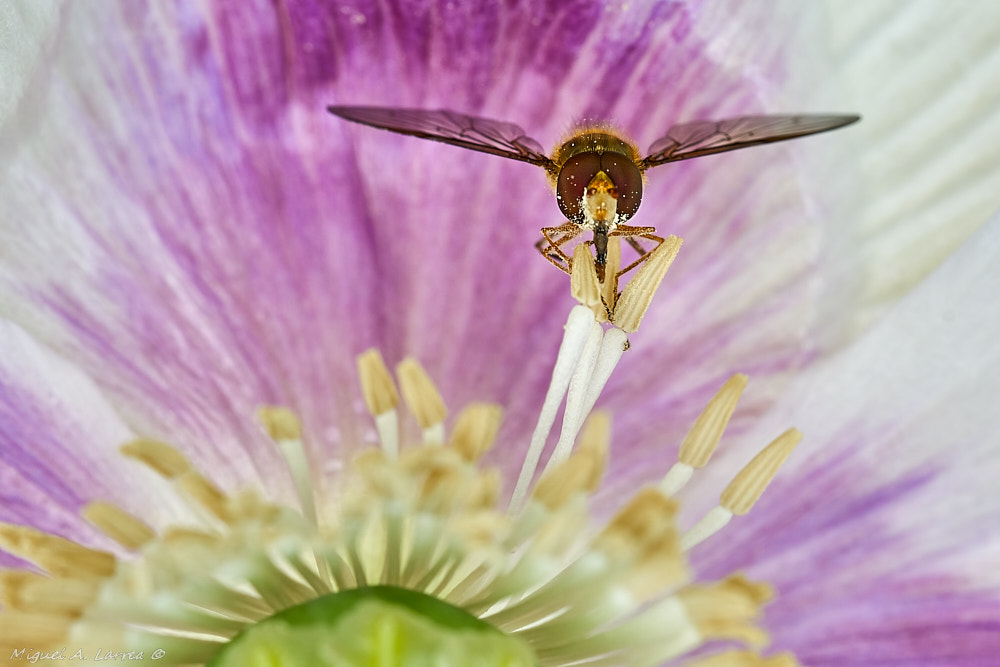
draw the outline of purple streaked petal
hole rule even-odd
[[[805,664],[858,665],[900,660],[907,664],[961,664],[978,656],[1000,654],[1000,577],[994,565],[1000,560],[1000,503],[995,492],[999,471],[996,396],[1000,395],[1000,321],[995,314],[995,286],[1000,278],[1000,218],[995,218],[862,338],[839,355],[804,372],[750,437],[763,442],[771,432],[795,420],[808,436],[753,513],[737,519],[717,540],[697,548],[694,561],[709,578],[741,566],[777,585],[780,595],[767,614],[778,645],[793,649]],[[703,508],[715,502],[706,496],[711,488],[720,490],[734,457],[725,456],[700,479],[690,504]]]
[[[674,120],[755,110],[803,72],[784,54],[809,50],[784,23],[703,3],[650,5],[617,13],[590,2],[484,14],[440,4],[326,9],[302,3],[291,8],[245,5],[211,18],[189,5],[69,7],[49,67],[26,92],[13,122],[4,127],[0,200],[4,202],[1,287],[5,306],[45,342],[78,360],[139,433],[170,437],[228,487],[260,480],[273,491],[288,491],[273,472],[278,455],[249,422],[259,402],[288,403],[306,418],[313,462],[336,460],[365,437],[351,356],[369,345],[380,345],[390,360],[414,353],[427,364],[453,404],[470,396],[498,400],[510,408],[509,439],[520,437],[537,408],[566,306],[565,280],[533,254],[534,228],[558,220],[551,194],[529,167],[340,124],[320,110],[333,102],[448,106],[516,121],[548,146],[574,116],[614,116],[645,145]],[[826,381],[830,398],[771,414],[804,427],[811,442],[829,443],[819,456],[793,458],[792,473],[776,483],[754,514],[729,528],[730,545],[700,562],[707,571],[754,562],[754,573],[776,580],[783,596],[771,612],[779,644],[797,649],[808,663],[845,664],[823,643],[852,640],[858,656],[951,659],[964,641],[969,656],[989,654],[979,629],[995,627],[994,599],[960,576],[965,566],[984,573],[982,549],[966,552],[995,508],[977,503],[966,472],[991,473],[982,422],[973,420],[961,439],[978,445],[955,459],[956,424],[924,421],[929,404],[962,414],[981,386],[949,365],[922,379],[949,378],[932,389],[967,387],[969,395],[944,396],[876,405],[849,380],[870,377],[871,366],[857,362],[834,373],[844,381],[831,383],[826,364],[800,382]],[[844,340],[845,321],[823,317],[850,302],[858,257],[825,244],[851,231],[815,184],[829,173],[799,174],[799,163],[822,161],[847,136],[711,159],[652,173],[643,220],[689,239],[664,296],[611,385],[605,403],[621,414],[617,429],[636,444],[617,458],[612,473],[620,488],[632,482],[653,443],[673,442],[715,385],[735,369],[751,372],[755,383],[735,431],[765,410],[789,376]],[[16,502],[43,505],[31,475],[47,475],[18,449]],[[875,339],[899,355],[919,320]],[[846,622],[881,615],[894,619],[882,636]],[[53,485],[52,495],[71,506],[83,500],[78,487]],[[928,534],[927,510],[964,499],[932,525],[948,529]],[[37,437],[47,461],[66,448],[65,439]],[[889,369],[909,389],[912,358]],[[904,547],[914,554],[905,576],[892,576]],[[801,562],[827,564],[829,578],[811,578]],[[34,401],[32,393],[8,392],[10,408]],[[911,423],[858,423],[864,413]],[[809,621],[842,625],[826,636]],[[33,421],[6,431],[35,435]],[[935,608],[947,621],[926,631]],[[15,438],[4,438],[3,452],[15,451]]]
[[[701,4],[665,4],[619,12],[588,2],[474,16],[478,32],[499,28],[488,51],[436,16],[447,4],[382,8],[364,16],[333,6],[294,5],[287,13],[249,5],[212,17],[181,3],[172,9],[124,4],[94,12],[70,5],[47,73],[26,95],[19,118],[6,130],[20,139],[1,193],[15,226],[5,266],[4,297],[30,316],[52,345],[73,355],[146,434],[170,437],[227,486],[271,476],[277,456],[248,419],[258,403],[288,403],[304,416],[315,461],[330,460],[365,437],[356,397],[352,355],[374,344],[391,360],[414,353],[431,369],[447,396],[493,398],[509,406],[511,439],[524,435],[538,403],[566,307],[565,278],[538,258],[531,247],[540,225],[558,221],[557,207],[539,172],[531,167],[347,125],[321,111],[327,103],[352,102],[450,106],[516,120],[549,145],[575,115],[614,116],[646,145],[675,120],[706,114],[731,114],[757,108],[758,86],[779,87],[790,65],[781,59],[789,41],[745,35],[762,21],[754,12],[703,12]],[[719,159],[712,165],[675,165],[648,189],[647,220],[692,237],[692,250],[675,268],[680,287],[667,317],[688,309],[687,353],[665,359],[679,366],[683,394],[690,393],[733,362],[704,366],[722,341],[764,380],[801,365],[813,351],[802,326],[781,335],[786,323],[810,317],[817,288],[800,277],[814,262],[818,221],[806,213],[788,148]],[[748,295],[738,275],[778,247],[801,251],[795,263],[769,265],[768,288]],[[651,365],[626,370],[645,385],[659,379]],[[485,98],[469,82],[485,71],[494,84]],[[654,338],[673,326],[662,320],[648,325]],[[788,34],[788,25],[776,18],[766,29]],[[689,308],[691,304],[725,303],[725,309]],[[733,65],[740,56],[753,63],[747,70]]]
[[[0,500],[4,521],[35,526],[68,538],[106,547],[113,546],[107,539],[81,521],[76,512],[85,504],[96,499],[111,500],[140,513],[150,522],[178,516],[176,502],[163,483],[136,464],[127,462],[118,452],[118,446],[133,438],[128,428],[103,397],[96,385],[73,365],[43,347],[22,329],[7,321],[0,321],[0,397],[0,421],[3,437],[3,465],[0,469]]]

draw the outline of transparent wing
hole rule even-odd
[[[552,163],[537,142],[524,134],[524,130],[515,124],[471,116],[448,110],[430,110],[351,106],[329,106],[328,111],[344,119],[374,127],[463,147],[469,149],[547,167]]]
[[[717,121],[698,121],[676,125],[663,137],[652,144],[649,155],[642,161],[645,168],[666,163],[819,133],[843,127],[859,120],[859,115],[808,115],[776,116],[750,116]]]

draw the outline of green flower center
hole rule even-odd
[[[411,590],[390,586],[371,586],[323,596],[284,610],[251,626],[228,643],[208,664],[213,667],[244,667],[294,665],[329,665],[366,667],[476,665],[506,667],[534,666],[538,664],[530,648],[519,638],[508,635],[465,611],[433,597]]]

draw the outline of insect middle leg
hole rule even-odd
[[[650,227],[633,227],[624,225],[620,225],[608,235],[624,237],[629,244],[641,256],[630,264],[617,272],[616,277],[619,277],[635,268],[647,260],[652,252],[664,242],[664,238],[653,234],[656,228]],[[637,242],[636,237],[652,241],[656,244],[653,248],[647,251]]]
[[[543,236],[535,245],[536,249],[552,264],[567,274],[571,274],[571,259],[561,247],[564,244],[580,234],[582,228],[572,223],[567,223],[556,227],[544,227],[540,230]]]

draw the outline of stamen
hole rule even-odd
[[[144,463],[166,479],[172,479],[179,476],[190,469],[190,465],[186,458],[175,448],[165,443],[146,439],[138,439],[121,446],[120,451],[126,456],[138,460]]]
[[[191,469],[176,480],[177,489],[185,499],[191,503],[193,507],[207,510],[209,514],[228,524],[232,519],[227,503],[227,497],[225,493],[200,473]]]
[[[557,511],[566,503],[574,499],[578,493],[593,492],[595,482],[600,480],[607,451],[607,441],[603,441],[599,432],[605,427],[601,424],[602,417],[598,417],[597,423],[590,427],[596,431],[588,435],[586,450],[579,450],[560,464],[548,466],[539,481],[534,487],[531,495],[532,499],[542,504],[550,511]]]
[[[4,523],[0,523],[0,548],[23,559],[33,562],[40,568],[56,576],[76,578],[106,578],[115,572],[116,560],[112,554],[87,548],[68,540],[23,526]]]
[[[613,327],[605,331],[587,390],[583,411],[583,414],[588,414],[593,408],[602,391],[625,351],[629,348],[629,342],[626,333],[620,329]]]
[[[659,488],[667,495],[674,495],[686,484],[695,468],[700,468],[706,465],[715,450],[730,419],[748,380],[747,375],[737,374],[730,378],[716,394],[699,416],[682,443],[678,455],[679,462],[674,464],[661,483]]]
[[[126,548],[132,550],[137,550],[156,536],[155,532],[144,522],[111,503],[102,501],[93,501],[80,510],[81,516],[93,524],[108,536]]]
[[[101,580],[91,579],[53,578],[25,571],[7,570],[0,572],[0,603],[6,609],[15,609],[26,612],[42,612],[78,617],[82,609],[96,598]]]
[[[754,457],[736,476],[723,492],[720,505],[736,515],[743,515],[750,511],[777,473],[780,467],[803,437],[799,430],[791,428],[777,438]]]
[[[541,453],[555,420],[556,415],[564,397],[594,320],[593,314],[587,306],[579,305],[572,308],[568,317],[562,342],[558,353],[551,380],[536,427],[534,431],[511,499],[510,508],[514,511],[520,510],[526,497],[528,488],[536,470]]]
[[[0,646],[11,646],[15,647],[36,646],[48,648],[54,643],[61,641],[67,634],[73,621],[69,616],[36,612],[22,612],[14,610],[5,610],[3,614],[4,623],[0,625]]]
[[[494,444],[502,418],[502,409],[498,405],[486,403],[472,403],[462,410],[455,421],[449,442],[449,446],[458,451],[464,460],[470,463],[478,461]]]
[[[628,333],[634,333],[639,327],[656,291],[678,252],[682,243],[681,239],[675,236],[670,236],[651,252],[648,259],[638,269],[635,276],[629,281],[615,306],[614,317],[614,324]]]
[[[679,508],[677,501],[668,498],[655,489],[647,487],[639,491],[616,515],[595,540],[595,546],[609,555],[632,554],[636,549],[658,538],[666,532],[673,532],[675,528],[675,521]]]
[[[351,476],[336,504],[337,514],[320,530],[299,419],[288,408],[262,407],[257,416],[287,461],[298,491],[302,514],[251,489],[229,495],[192,467],[182,454],[164,443],[139,439],[121,449],[165,476],[194,507],[207,513],[210,524],[202,529],[169,528],[160,535],[113,503],[94,502],[80,513],[125,547],[141,551],[135,560],[119,565],[113,556],[25,527],[0,524],[0,548],[33,561],[54,576],[23,572],[0,573],[0,647],[10,643],[60,646],[97,638],[105,644],[165,648],[172,659],[199,664],[211,659],[229,637],[274,612],[333,591],[383,583],[413,589],[444,599],[529,642],[540,664],[661,664],[718,640],[760,645],[768,638],[755,622],[772,589],[737,576],[711,584],[692,584],[683,552],[753,506],[802,435],[792,428],[760,452],[728,485],[717,507],[682,538],[676,522],[679,504],[670,496],[696,468],[704,466],[716,448],[747,380],[742,374],[729,379],[698,418],[680,447],[677,463],[658,488],[642,488],[595,537],[591,527],[587,499],[599,487],[607,459],[612,422],[604,411],[584,421],[628,343],[625,328],[600,326],[589,307],[572,308],[544,406],[510,503],[516,514],[497,509],[501,473],[475,465],[494,444],[502,418],[499,405],[471,404],[458,415],[448,446],[443,446],[446,407],[425,370],[408,358],[396,368],[402,394],[424,432],[424,443],[397,453],[398,429],[394,421],[382,448],[360,451],[351,462]],[[357,360],[372,414],[397,416],[398,394],[380,356],[372,350]],[[697,659],[703,667],[746,665],[795,666],[788,654],[764,658],[752,651],[728,651]],[[564,395],[568,399],[559,440],[524,508],[538,461]],[[607,304],[607,283],[596,298]],[[586,257],[574,264],[586,268]]]
[[[603,328],[596,321],[592,321],[583,349],[569,384],[560,435],[554,450],[545,468],[546,470],[565,461],[570,452],[585,418],[589,406],[586,401],[590,382],[594,371],[604,334]]]
[[[579,444],[576,450],[576,456],[585,457],[590,461],[590,476],[587,480],[584,487],[589,493],[598,490],[606,466],[610,440],[612,419],[610,413],[602,410],[592,413],[585,423],[579,439]]]
[[[310,467],[301,438],[301,424],[296,414],[286,407],[266,406],[258,408],[257,415],[258,420],[278,446],[288,466],[294,482],[302,513],[314,526],[317,522],[317,518]]]
[[[723,492],[719,506],[714,508],[684,535],[683,548],[687,550],[695,546],[720,530],[731,520],[732,516],[747,514],[773,479],[781,465],[802,438],[802,433],[792,427],[776,439],[755,456],[734,478]]]
[[[581,243],[575,247],[572,260],[571,281],[571,295],[581,304],[591,309],[598,322],[607,321],[607,310],[602,302],[601,285],[598,280],[594,259],[587,245]]]
[[[773,589],[766,584],[750,581],[740,575],[733,575],[722,581],[709,584],[692,584],[680,590],[677,594],[703,637],[708,640],[737,640],[751,646],[761,647],[767,644],[768,635],[751,621],[760,615],[760,606],[773,598]]]
[[[443,444],[444,440],[443,423],[447,415],[447,410],[439,392],[424,368],[414,359],[408,357],[398,364],[396,370],[404,401],[417,420],[424,433],[424,442],[428,444]]]
[[[364,400],[369,411],[373,415],[382,448],[393,458],[398,457],[399,443],[398,417],[396,410],[399,400],[395,384],[378,350],[371,348],[358,357],[357,364]]]

